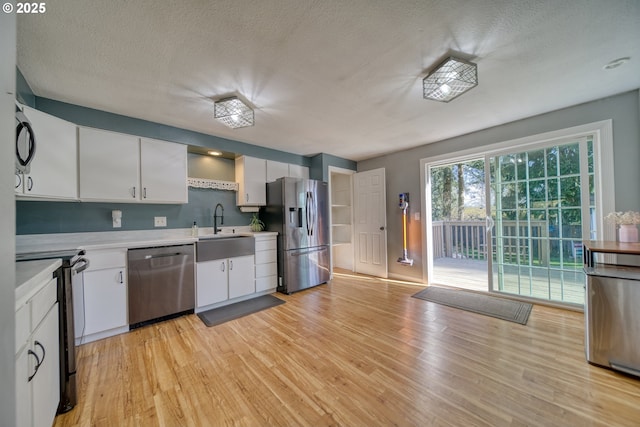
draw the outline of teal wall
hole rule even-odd
[[[16,99],[20,102],[33,108],[35,108],[35,96],[31,88],[21,72],[16,67]]]
[[[357,163],[354,161],[334,156],[324,153],[319,153],[311,158],[310,174],[310,178],[323,181],[328,182],[329,176],[328,167],[332,166],[356,171]]]
[[[224,208],[224,225],[248,225],[252,214],[240,212],[235,203],[235,192],[231,191],[189,188],[189,203],[182,205],[147,204],[78,202],[20,201],[16,202],[16,234],[35,234],[108,231],[121,230],[138,230],[153,229],[154,216],[167,216],[167,228],[186,228],[192,226],[194,219],[200,227],[213,227],[213,211],[216,204],[221,203]],[[112,228],[112,210],[122,210],[122,228],[116,229]]]
[[[68,202],[17,200],[16,205],[16,234],[34,234],[112,231],[111,210],[122,210],[123,216],[121,230],[136,230],[153,229],[153,216],[167,216],[167,228],[181,228],[190,227],[195,219],[199,227],[212,227],[213,207],[220,202],[224,207],[224,225],[248,225],[252,214],[240,212],[235,203],[235,192],[231,191],[189,188],[189,203],[183,205]],[[328,166],[332,165],[356,170],[356,162],[321,153],[311,158],[161,124],[66,103],[34,95],[27,81],[19,70],[16,71],[18,99],[28,105],[76,124],[211,149],[310,167],[310,178],[326,180]],[[189,176],[227,181],[234,181],[234,161],[229,159],[216,159],[189,153]]]

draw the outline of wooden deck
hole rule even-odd
[[[505,266],[503,278],[505,293],[525,296],[573,304],[584,304],[584,276],[581,270],[575,272],[559,271],[541,269],[532,271],[530,281],[528,276],[519,277],[517,266]],[[443,258],[434,259],[434,275],[431,283],[478,291],[488,291],[487,266],[487,261],[458,258]],[[494,286],[497,286],[497,278],[494,274]],[[553,285],[549,286],[549,278],[549,274]]]

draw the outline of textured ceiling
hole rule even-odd
[[[259,0],[208,1],[202,0],[47,0],[44,15],[18,15],[18,65],[36,95],[304,155],[324,152],[356,161],[424,144],[638,88],[640,84],[640,0],[543,0],[539,1],[461,0]],[[422,99],[422,77],[451,51],[478,64],[479,86],[448,104]],[[212,119],[213,99],[238,92],[255,107],[255,127],[232,130]],[[610,60],[630,56],[628,64],[613,70],[602,69]]]

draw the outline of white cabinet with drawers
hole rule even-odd
[[[273,233],[265,234],[258,233],[254,235],[255,239],[255,289],[256,293],[270,291],[275,291],[277,284],[277,257],[276,240],[277,234]]]

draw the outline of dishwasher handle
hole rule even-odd
[[[146,255],[145,254],[144,259],[152,259],[165,258],[169,257],[182,256],[186,254],[180,252],[176,252],[174,253],[163,254],[153,255]]]

